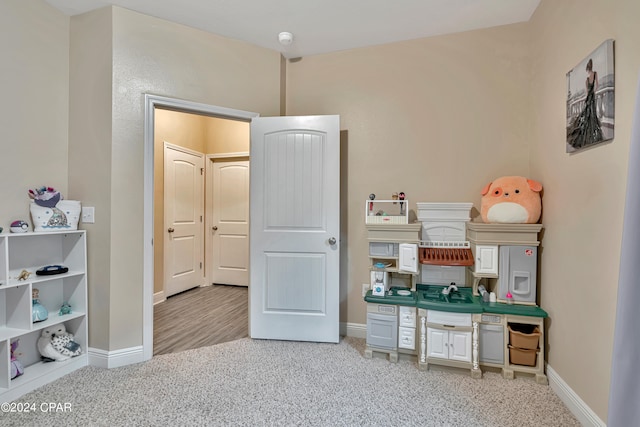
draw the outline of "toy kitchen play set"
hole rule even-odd
[[[501,370],[504,378],[514,378],[516,372],[533,375],[538,383],[548,384],[544,369],[545,348],[544,323],[547,313],[537,305],[538,235],[542,228],[537,222],[540,216],[540,183],[520,177],[503,177],[488,185],[483,191],[481,218],[471,221],[472,203],[417,203],[417,222],[409,223],[409,200],[394,195],[391,200],[376,200],[373,193],[365,203],[365,224],[368,234],[370,269],[370,287],[364,298],[367,305],[367,332],[365,357],[370,358],[377,353],[388,355],[391,362],[396,362],[401,354],[417,357],[419,369],[426,370],[431,365],[442,365],[469,370],[473,378],[482,378],[482,369]],[[537,198],[537,204],[525,207],[526,212],[516,206],[524,196]]]

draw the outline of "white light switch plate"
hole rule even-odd
[[[370,289],[370,284],[366,283],[365,283],[363,284],[362,285],[362,295],[363,297],[366,296],[367,291]]]
[[[95,223],[95,208],[93,207],[82,207],[82,222],[85,223]]]

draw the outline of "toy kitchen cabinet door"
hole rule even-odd
[[[399,263],[398,267],[400,271],[404,272],[413,273],[418,273],[418,248],[417,244],[407,243],[400,243],[399,246]]]
[[[250,337],[255,338],[338,343],[339,338],[339,309],[340,165],[340,143],[339,116],[312,116],[298,117],[277,117],[255,118],[251,122],[250,223]]]

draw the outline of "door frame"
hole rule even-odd
[[[213,164],[216,160],[225,161],[234,159],[250,161],[250,152],[234,152],[233,153],[207,154],[205,157],[205,232],[205,237],[208,236],[212,226],[213,218],[213,209],[215,209],[213,202],[213,189],[209,185],[213,180]],[[213,266],[213,238],[205,239],[205,275],[206,285],[213,284],[212,268]]]
[[[259,113],[233,109],[201,103],[181,99],[149,94],[144,94],[144,168],[143,215],[144,222],[143,231],[143,332],[143,360],[150,360],[153,356],[153,324],[154,262],[153,257],[154,217],[153,213],[154,207],[154,148],[155,108],[163,108],[183,112],[213,116],[227,119],[245,121],[249,122],[253,117],[259,117]]]

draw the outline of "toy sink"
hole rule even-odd
[[[439,287],[434,289],[429,289],[423,292],[422,298],[429,301],[449,303],[464,304],[472,303],[473,301],[471,297],[458,291],[453,291],[446,295],[442,293],[442,288]]]

